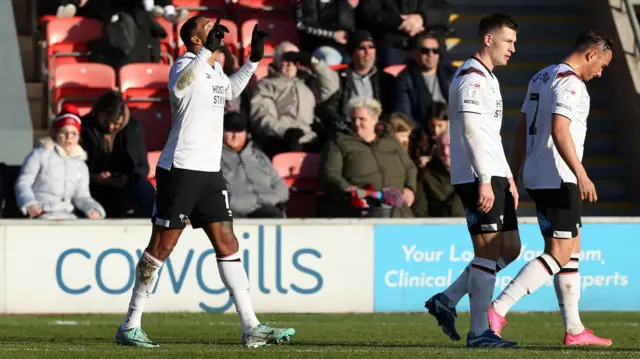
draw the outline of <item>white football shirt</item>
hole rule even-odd
[[[473,183],[478,175],[473,168],[468,152],[471,151],[465,140],[465,127],[462,113],[468,112],[481,115],[481,126],[482,130],[479,135],[484,144],[485,158],[490,176],[503,177],[508,177],[509,173],[504,164],[504,151],[500,133],[503,115],[503,104],[498,79],[476,58],[472,57],[463,63],[457,71],[450,87],[449,100],[450,133],[451,139],[451,176],[452,184]]]
[[[170,102],[172,113],[172,127],[166,144],[159,159],[158,166],[168,170],[174,167],[182,169],[210,172],[220,172],[220,166],[223,136],[223,122],[225,102],[238,96],[257,67],[257,63],[247,62],[235,75],[240,82],[235,90],[233,84],[223,71],[221,65],[216,62],[212,68],[207,62],[211,55],[210,51],[203,47],[197,55],[189,52],[185,53],[176,60],[170,71],[168,87],[170,94]]]
[[[586,86],[582,80],[569,65],[562,63],[549,66],[540,71],[530,80],[526,97],[520,111],[526,115],[527,149],[527,158],[524,165],[523,178],[526,189],[543,189],[560,188],[562,182],[577,183],[576,177],[560,155],[554,143],[551,132],[552,128],[552,114],[559,114],[571,120],[569,129],[578,157],[582,160],[587,129],[587,119],[590,107],[590,99]]]

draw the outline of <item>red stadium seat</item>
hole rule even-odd
[[[314,217],[316,214],[316,208],[317,198],[321,191],[321,186],[319,177],[320,155],[316,153],[293,152],[277,154],[272,160],[273,165],[290,189],[290,197],[287,206],[287,213],[288,217],[297,218],[303,218]]]
[[[167,20],[163,18],[155,19],[163,28],[168,35],[164,38],[159,39],[160,43],[160,50],[162,58],[162,63],[171,65],[174,59],[176,46],[175,41],[173,24]]]
[[[147,151],[158,151],[163,149],[167,141],[171,126],[171,110],[167,102],[163,103],[128,103],[132,116],[137,120],[141,122],[145,130],[146,144]]]
[[[161,153],[161,151],[149,151],[147,155],[148,160],[149,172],[147,178],[147,179],[156,189],[156,167],[160,157]]]
[[[384,72],[385,72],[394,76],[395,77],[396,77],[400,74],[399,73],[403,71],[406,66],[407,65],[401,64],[399,65],[391,65],[384,68]]]
[[[42,57],[48,59],[47,67],[49,72],[49,79],[53,79],[53,74],[57,66],[66,63],[70,63],[87,62],[86,49],[88,41],[96,39],[100,37],[102,33],[102,23],[95,19],[77,17],[69,18],[54,19],[48,22],[46,26],[46,56]]]
[[[258,81],[267,76],[269,72],[269,67],[271,63],[273,63],[274,58],[272,57],[265,57],[259,62],[258,67],[255,72],[256,80]]]
[[[123,66],[120,70],[119,75],[120,89],[125,100],[130,101],[159,102],[164,101],[168,101],[169,97],[168,86],[169,73],[171,68],[170,65],[150,63],[136,63]]]
[[[224,45],[228,47],[232,54],[234,54],[237,58],[239,55],[239,39],[238,28],[236,24],[230,20],[222,19],[220,23],[225,26],[229,29],[229,33],[226,34],[224,40]],[[180,36],[180,30],[184,22],[180,22],[176,27],[176,39],[178,51],[178,56],[186,52],[186,48]]]
[[[86,114],[97,97],[107,90],[112,90],[116,89],[116,78],[114,69],[108,65],[93,63],[82,63],[78,64],[68,64],[57,66],[53,82],[53,103],[55,107],[54,113],[58,113],[63,102],[67,103],[71,103],[79,107],[81,114]]]
[[[289,21],[262,19],[252,19],[244,22],[241,26],[241,44],[243,51],[243,57],[246,61],[248,57],[250,49],[251,37],[254,26],[258,24],[260,28],[270,32],[270,37],[265,38],[265,55],[269,56],[273,56],[275,47],[280,43],[284,41],[290,41],[297,45],[299,44],[296,25],[294,21]]]

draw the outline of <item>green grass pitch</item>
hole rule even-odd
[[[520,359],[529,358],[640,358],[640,312],[616,313],[583,313],[583,322],[598,334],[612,338],[615,344],[608,348],[577,348],[562,346],[563,328],[561,317],[554,313],[510,314],[508,326],[503,331],[504,337],[520,343],[519,349],[482,350],[465,348],[464,341],[454,342],[445,337],[431,316],[425,313],[397,314],[259,314],[260,320],[274,322],[279,326],[295,327],[297,333],[290,344],[259,349],[248,349],[240,346],[241,330],[236,315],[203,313],[195,314],[172,313],[168,314],[147,313],[143,317],[143,326],[151,338],[161,344],[159,349],[139,349],[116,346],[113,339],[122,315],[46,316],[0,316],[0,358],[257,358],[516,358]],[[459,314],[458,328],[462,336],[466,337],[469,319],[468,314]]]

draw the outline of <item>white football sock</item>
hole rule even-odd
[[[513,305],[526,295],[532,293],[540,287],[553,275],[560,271],[560,267],[556,259],[548,253],[543,253],[541,256],[528,262],[498,297],[493,303],[493,307],[498,314],[504,317]]]
[[[579,312],[578,303],[580,298],[581,286],[580,275],[578,269],[579,259],[580,253],[573,253],[571,257],[570,261],[561,269],[559,273],[555,275],[554,284],[560,309],[565,325],[565,331],[570,334],[575,335],[582,333],[585,329],[581,321]]]
[[[451,307],[456,307],[459,302],[468,292],[468,279],[470,268],[469,264],[462,272],[456,280],[443,292],[446,298],[450,301],[445,304]],[[496,273],[497,273],[506,267],[510,263],[507,263],[500,257],[496,263]]]
[[[145,251],[137,264],[135,274],[135,282],[132,293],[132,296],[129,304],[129,308],[121,325],[122,329],[130,329],[141,325],[141,318],[145,305],[155,286],[158,276],[158,272],[164,263]]]
[[[495,274],[496,262],[491,260],[476,257],[471,261],[468,279],[468,286],[470,302],[470,330],[477,336],[482,334],[489,329],[488,320],[488,310],[490,306],[492,296],[495,286],[496,277]]]
[[[247,333],[260,323],[254,312],[249,292],[249,282],[244,268],[241,262],[239,253],[237,252],[228,256],[217,258],[217,263],[221,279],[228,290],[233,300],[243,328],[243,332]]]
[[[448,287],[443,292],[445,296],[449,301],[446,305],[450,307],[456,307],[459,302],[468,292],[468,281],[470,268],[469,264],[462,272],[456,280]]]

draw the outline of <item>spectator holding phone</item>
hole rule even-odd
[[[134,119],[120,94],[115,91],[106,91],[95,102],[91,112],[82,119],[84,125],[82,129],[82,145],[88,154],[87,163],[91,176],[91,192],[105,208],[109,217],[120,217],[124,215],[139,218],[150,218],[154,201],[154,188],[147,180],[149,170],[144,129],[140,122]]]

